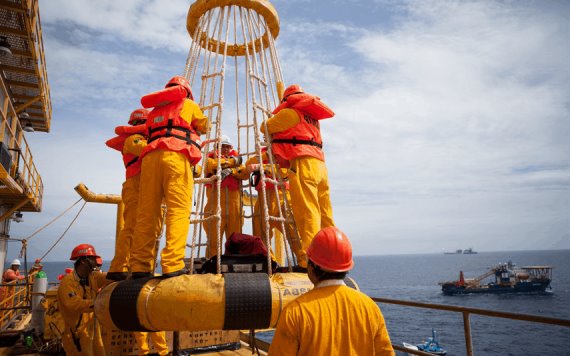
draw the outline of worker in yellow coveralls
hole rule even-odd
[[[227,240],[234,232],[241,233],[243,221],[241,194],[241,180],[247,179],[249,174],[242,164],[242,160],[237,151],[233,150],[233,145],[228,136],[223,135],[221,138],[221,146],[220,157],[216,150],[210,154],[205,164],[205,173],[206,177],[210,177],[215,174],[219,163],[221,168],[220,200],[221,218],[220,239],[222,246],[224,233]],[[203,226],[208,240],[208,245],[206,253],[207,259],[217,254],[217,220],[211,219],[204,222]],[[206,218],[216,213],[217,203],[217,181],[206,185],[206,192],[207,202],[204,209]]]
[[[140,156],[142,160],[139,200],[145,203],[138,206],[136,223],[131,250],[131,275],[133,279],[152,276],[155,257],[155,249],[156,227],[162,216],[161,207],[163,199],[167,209],[166,216],[166,242],[161,254],[161,262],[163,277],[171,277],[187,273],[184,260],[192,201],[193,187],[193,166],[199,162],[202,156],[199,135],[209,131],[209,122],[193,99],[190,85],[184,77],[175,76],[166,85],[165,89],[144,96],[141,101],[144,108],[155,107],[149,114],[146,126],[148,133],[148,141]]]
[[[313,289],[289,303],[282,311],[269,351],[269,356],[312,355],[334,356],[349,355],[395,356],[382,313],[374,301],[364,294],[345,285],[344,278],[353,265],[351,244],[346,235],[335,227],[327,227],[317,233],[307,251],[308,259],[308,276],[314,285]]]
[[[74,261],[74,271],[66,275],[62,279],[57,292],[58,303],[60,312],[65,324],[62,336],[63,346],[67,356],[76,355],[97,356],[105,354],[100,327],[94,316],[94,300],[98,290],[108,282],[105,277],[105,273],[97,272],[97,260],[98,256],[93,246],[89,244],[80,244],[73,249],[70,260]]]
[[[264,219],[263,213],[264,203],[262,195],[262,182],[260,176],[260,170],[263,169],[266,177],[277,180],[274,174],[278,168],[283,179],[287,179],[288,170],[280,168],[278,164],[272,167],[269,163],[266,147],[262,151],[262,164],[259,164],[259,160],[257,156],[251,156],[246,162],[245,166],[251,174],[250,180],[250,184],[255,187],[258,197],[254,205],[252,221],[252,231],[253,235],[261,237],[262,241],[266,243],[266,229],[263,223]],[[280,205],[283,215],[285,211],[283,204],[283,193],[281,188],[277,187],[271,182],[265,182],[265,189],[269,216],[279,217],[279,209]],[[270,233],[275,228],[284,234],[281,222],[269,220],[269,229]],[[291,201],[289,193],[289,182],[286,180],[284,182],[287,201]],[[284,223],[287,230],[287,235],[290,239],[293,235],[293,232],[288,223]],[[275,190],[277,188],[278,198],[276,197]]]
[[[122,153],[123,161],[126,171],[126,179],[122,187],[121,199],[124,206],[123,211],[123,218],[124,224],[116,239],[115,246],[115,254],[111,262],[109,270],[107,274],[107,279],[118,281],[126,279],[129,271],[129,258],[130,254],[132,237],[136,223],[136,219],[140,181],[141,164],[140,155],[147,144],[146,135],[146,122],[149,111],[143,108],[132,111],[128,123],[130,126],[118,126],[115,130],[117,136],[107,141],[106,145]],[[155,236],[157,236],[160,230],[160,223],[156,225]]]
[[[117,136],[105,142],[108,146],[121,152],[126,170],[126,179],[124,183],[121,196],[124,207],[123,212],[124,225],[115,242],[115,254],[106,277],[108,279],[118,281],[126,279],[129,271],[129,261],[132,237],[135,226],[138,203],[140,180],[141,164],[140,155],[147,144],[146,135],[146,122],[149,111],[142,108],[134,110],[131,114],[128,122],[129,126],[118,126],[115,130]],[[141,356],[149,353],[148,339],[149,335],[159,355],[167,355],[169,351],[166,341],[165,332],[132,332],[137,343]],[[162,222],[158,219],[154,236],[159,236]]]
[[[271,135],[273,152],[282,167],[289,167],[289,179],[293,213],[295,221],[301,240],[301,248],[295,249],[298,265],[306,269],[306,251],[316,233],[322,228],[334,225],[332,209],[330,199],[327,169],[325,164],[319,120],[334,116],[334,112],[323,103],[318,97],[305,93],[299,85],[290,85],[284,92],[282,102],[273,112],[273,116],[263,123],[260,128],[262,133]]]
[[[164,331],[159,332],[133,332],[132,334],[136,341],[139,350],[138,355],[149,355],[150,347],[148,341],[148,337],[152,341],[155,349],[159,355],[169,355],[169,349],[166,340],[166,336]]]

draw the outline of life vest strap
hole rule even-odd
[[[173,120],[169,119],[167,125],[153,128],[151,126],[148,130],[148,134],[149,138],[147,142],[149,144],[153,141],[160,138],[165,137],[173,137],[184,141],[188,144],[194,145],[196,147],[201,151],[201,146],[196,142],[191,139],[191,134],[195,133],[187,127],[181,126],[173,125]],[[186,135],[184,136],[173,133],[172,132],[173,129],[184,132]],[[156,132],[166,130],[165,134],[152,135]]]
[[[290,139],[274,139],[273,138],[272,143],[282,143],[291,144],[295,145],[300,144],[308,145],[317,147],[321,149],[323,148],[322,143],[319,143],[313,140],[302,140],[294,138]]]
[[[133,164],[137,162],[139,157],[137,156],[135,157],[130,161],[125,164],[125,168],[127,168]]]
[[[257,186],[261,178],[261,175],[259,171],[254,171],[256,172],[252,172],[249,178],[249,180],[250,186],[255,187]]]

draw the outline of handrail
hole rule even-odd
[[[508,319],[514,320],[518,320],[569,327],[570,327],[570,320],[564,319],[540,316],[536,315],[506,312],[466,307],[418,302],[384,298],[370,297],[373,301],[381,303],[399,305],[412,307],[432,309],[461,313],[463,317],[466,352],[468,356],[473,356],[473,350],[471,334],[470,317],[471,314]],[[406,352],[410,354],[421,355],[425,354],[414,350],[410,350],[397,345],[393,345],[395,349]]]
[[[46,66],[45,55],[39,9],[39,1],[34,1],[29,10],[29,15],[27,18],[26,25],[29,34],[29,38],[33,43],[30,49],[32,53],[37,59],[37,70],[39,89],[40,87],[41,99],[44,107],[46,118],[46,129],[49,133],[50,130],[52,111],[50,95],[50,88],[48,83],[48,79]]]
[[[0,141],[10,153],[10,166],[5,169],[7,173],[20,189],[22,194],[27,196],[32,202],[36,211],[40,211],[42,206],[43,184],[41,177],[34,163],[30,147],[23,133],[22,127],[12,103],[7,89],[3,80],[0,80]]]
[[[10,325],[16,316],[29,312],[31,306],[31,302],[29,297],[34,281],[35,273],[28,276],[27,282],[22,283],[18,283],[18,281],[14,281],[0,284],[0,331],[6,330]]]

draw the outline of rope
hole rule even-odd
[[[28,241],[35,236],[40,232],[46,228],[51,224],[57,220],[70,210],[82,200],[82,198],[81,198],[74,203],[71,206],[61,213],[59,215],[49,222],[36,231],[31,235],[26,238],[24,239]]]
[[[162,212],[161,229],[160,233],[156,239],[155,241],[154,254],[155,255],[154,260],[153,268],[151,272],[154,274],[158,265],[158,252],[161,240],[163,235],[164,235],[166,222],[167,207],[163,205],[161,208]]]
[[[66,234],[67,232],[75,222],[84,208],[87,203],[85,200],[81,208],[76,215],[69,225],[58,239],[48,250],[40,259],[41,260],[43,260],[55,247],[62,239]]]
[[[212,128],[206,135],[206,144],[203,150],[203,164],[205,169],[209,152],[216,152],[220,158],[220,138],[222,131],[222,119],[230,117],[237,133],[237,150],[243,154],[245,161],[255,156],[262,165],[262,148],[271,144],[260,137],[259,124],[271,114],[270,109],[278,104],[277,83],[283,83],[283,78],[273,36],[264,17],[251,8],[237,5],[215,7],[204,13],[198,21],[198,26],[192,35],[192,42],[184,68],[184,75],[193,84],[201,75],[199,102],[206,116],[210,118]],[[270,223],[277,220],[285,245],[285,256],[289,267],[294,262],[293,243],[300,244],[290,204],[287,200],[282,176],[269,145],[268,149],[269,163],[274,168],[270,172],[260,171],[262,184],[270,181],[275,185],[271,190],[263,184],[258,195],[259,217],[265,244],[270,251],[272,231]],[[209,182],[214,190],[210,197],[211,211],[206,211],[206,182],[198,181],[195,193],[195,211],[191,214],[197,218],[189,222],[194,225],[190,244],[186,244],[192,249],[190,263],[194,264],[194,258],[200,256],[202,243],[203,227],[212,226],[208,231],[211,246],[215,246],[217,258],[216,268],[219,273],[221,266],[221,252],[224,233],[221,229],[221,198],[220,161],[213,181]],[[274,216],[270,215],[268,197],[278,201],[282,200]],[[244,44],[244,54],[228,53],[229,47]],[[240,203],[242,212],[246,209],[251,209],[251,215],[243,214],[243,218],[251,219],[254,215],[254,205],[244,208],[242,199]],[[224,98],[232,89],[236,92],[232,94],[235,104]],[[253,187],[249,184],[244,186],[253,197]],[[203,45],[206,39],[213,39],[209,47]],[[226,78],[236,83],[225,83]],[[234,60],[229,61],[228,56],[233,56]],[[232,103],[228,111],[227,102]],[[270,253],[267,264],[271,263]]]

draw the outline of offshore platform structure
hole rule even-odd
[[[50,132],[52,110],[43,44],[42,30],[38,0],[0,1],[0,275],[3,275],[8,242],[20,242],[24,267],[21,272],[26,274],[26,240],[10,237],[10,223],[23,221],[23,212],[38,212],[42,211],[43,183],[32,154],[32,150],[25,136],[37,132]],[[30,290],[33,279],[29,275],[25,283],[14,284],[14,282],[2,284],[0,296],[0,339],[17,335],[18,330],[22,330],[30,316]]]
[[[205,159],[212,153],[220,154],[221,134],[231,132],[237,139],[237,150],[244,161],[253,156],[257,157],[257,162],[262,163],[263,150],[267,150],[266,168],[259,171],[260,187],[257,198],[258,212],[265,238],[265,246],[271,246],[271,236],[273,236],[275,258],[281,264],[294,265],[291,244],[299,244],[299,237],[295,226],[282,175],[274,159],[268,137],[258,130],[263,120],[269,117],[282,98],[284,87],[281,69],[275,46],[275,40],[279,33],[279,18],[272,4],[265,0],[198,0],[191,5],[187,18],[187,29],[192,41],[185,68],[184,75],[195,89],[199,84],[200,97],[196,99],[205,114],[211,119],[212,127],[206,138],[203,151]],[[192,253],[190,265],[194,265],[194,257],[199,256],[204,239],[201,228],[206,221],[216,221],[217,269],[219,273],[222,248],[220,185],[222,167],[219,160],[216,174],[209,177],[202,177],[194,181],[198,184],[194,196],[196,201],[191,222],[193,226],[191,243]],[[243,185],[241,197],[243,218],[253,219],[255,195],[251,181]],[[205,211],[205,184],[215,185],[216,209],[214,214]],[[268,199],[282,202],[272,216],[268,208]],[[272,230],[271,223],[281,228]],[[268,264],[271,262],[268,252]]]

